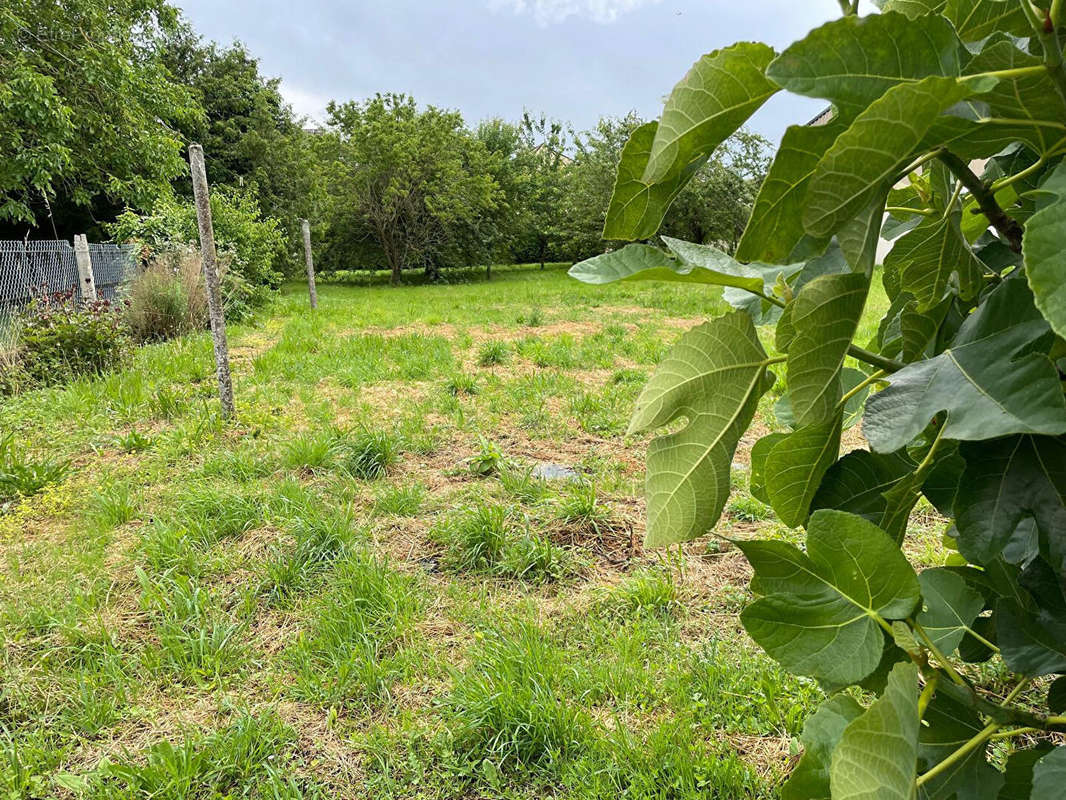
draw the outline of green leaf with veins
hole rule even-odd
[[[836,460],[839,454],[842,423],[842,413],[838,410],[834,417],[822,422],[802,427],[788,435],[770,450],[763,466],[763,477],[766,493],[773,508],[783,523],[791,527],[803,525],[807,519],[813,499],[826,472]]]
[[[886,454],[874,453],[864,450],[857,450],[849,453],[832,465],[824,477],[812,504],[812,509],[835,508],[862,516],[879,526],[889,508],[884,494],[889,491],[907,476],[913,473],[917,466],[904,451]]]
[[[833,417],[841,400],[840,376],[845,357],[855,335],[866,301],[869,285],[864,274],[850,273],[818,277],[804,287],[792,302],[787,319],[792,332],[788,348],[787,375],[792,411],[799,426],[821,423]]]
[[[766,492],[764,475],[766,458],[773,447],[789,435],[785,433],[770,433],[759,439],[753,446],[750,453],[750,467],[749,490],[753,497],[763,503],[770,505],[770,499]]]
[[[1066,162],[1062,162],[1048,177],[1040,187],[1038,201],[1043,205],[1026,223],[1023,240],[1023,250],[1027,277],[1034,294],[1036,305],[1058,335],[1066,337],[1066,261],[1063,257],[1063,244],[1066,240]]]
[[[759,109],[779,88],[766,77],[766,68],[775,56],[773,49],[762,43],[743,42],[702,56],[672,91],[666,102],[654,140],[643,179],[648,184],[671,182],[694,162],[703,161]]]
[[[884,192],[875,194],[870,204],[855,217],[843,225],[837,233],[837,240],[847,262],[853,271],[860,272],[870,277],[873,272],[884,214],[886,197]]]
[[[947,413],[942,430],[943,438],[974,441],[1020,433],[1055,435],[1066,433],[1066,408],[1057,371],[1046,354],[1052,336],[1047,324],[1032,305],[1031,294],[1023,281],[1015,278],[1004,281],[963,325],[950,348],[931,359],[916,362],[887,377],[888,388],[868,398],[862,430],[875,451],[886,453],[902,449],[923,430],[936,415]]]
[[[1066,144],[1066,104],[1046,70],[1036,69],[1033,73],[1011,78],[1003,78],[979,97],[982,107],[988,107],[980,118],[989,121],[981,124],[994,127],[1001,124],[990,120],[1012,120],[1017,122],[1006,126],[1015,137],[1027,143],[1037,154],[1048,154],[1061,151]],[[965,72],[969,74],[1007,70],[1043,67],[1043,60],[1021,50],[1010,37],[999,35],[989,40],[978,54],[966,65]],[[1016,2],[1014,8],[1021,9]]]
[[[954,78],[930,77],[916,83],[897,84],[863,110],[821,159],[811,180],[804,215],[804,229],[813,236],[829,236],[842,228],[881,194],[885,194],[908,163],[937,117],[948,108],[973,93],[974,87]]]
[[[737,541],[754,570],[751,590],[764,595],[746,608],[741,616],[744,627],[760,646],[790,671],[840,685],[858,682],[875,670],[883,657],[884,637],[879,620],[907,618],[921,598],[917,576],[895,543],[881,530],[861,517],[834,510],[821,510],[810,516],[806,553],[782,541]]]
[[[739,439],[751,422],[760,398],[775,382],[767,369],[771,361],[760,343],[750,316],[736,311],[687,331],[665,358],[639,396],[628,432],[633,433],[655,430],[684,417],[688,422],[682,429],[651,441],[648,452],[646,485],[648,509],[647,547],[655,547],[689,540],[707,532],[719,518],[730,491],[730,468]]]
[[[776,155],[758,193],[748,222],[736,251],[737,259],[747,262],[787,263],[798,259],[794,255],[806,236],[802,222],[802,215],[809,181],[819,160],[844,128],[839,123],[817,126],[791,126],[786,130]]]
[[[963,578],[946,569],[926,569],[919,576],[923,599],[923,608],[916,619],[940,651],[946,655],[953,653],[967,632],[973,633],[972,626],[974,621],[984,608],[984,599],[980,594],[968,586]]]
[[[805,38],[791,45],[769,65],[767,76],[783,88],[794,93],[827,100],[834,104],[845,119],[852,119],[899,84],[918,82],[931,76],[954,77],[960,75],[963,46],[950,23],[941,16],[912,21],[902,14],[887,13],[864,17],[850,16],[837,19],[811,31]]]
[[[980,41],[1002,31],[1021,37],[1031,35],[1032,31],[1031,26],[1020,4],[1011,0],[947,0],[943,10],[944,16],[952,22],[960,38],[968,42]]]
[[[915,664],[903,663],[893,667],[884,692],[863,715],[848,725],[833,755],[830,770],[830,785],[833,800],[914,800],[916,792],[916,761],[918,752],[920,724],[918,708],[918,673]]]
[[[1018,532],[1018,526],[1025,518],[1032,518],[1042,536],[1049,540],[1066,530],[1066,441],[1060,438],[1022,435],[983,442],[962,443],[959,451],[967,463],[955,501],[957,540],[960,552],[972,563],[984,565],[1006,549]]]
[[[918,313],[928,311],[942,302],[949,287],[954,285],[960,297],[967,300],[975,296],[980,288],[983,272],[982,263],[971,251],[960,230],[961,213],[957,210],[945,217],[926,218],[915,228],[900,238],[884,259],[884,268],[901,291],[908,292],[916,299]]]
[[[661,281],[695,283],[737,287],[760,292],[764,289],[763,276],[754,268],[740,264],[724,253],[711,247],[663,239],[670,245],[686,245],[679,250],[672,247],[676,255],[682,249],[691,256],[699,255],[699,261],[672,256],[660,249],[649,245],[634,244],[588,259],[573,266],[568,273],[571,277],[588,284],[604,284],[620,281]]]
[[[980,733],[984,725],[976,711],[955,701],[943,692],[938,692],[926,708],[919,734],[918,765],[923,772],[944,760]],[[986,747],[976,747],[965,757],[957,761],[948,769],[924,783],[919,790],[919,800],[950,800],[954,798],[971,798],[975,800],[994,800],[1003,782],[1003,776],[986,762]]]
[[[702,163],[695,161],[669,179],[652,184],[643,183],[643,175],[647,166],[658,123],[650,122],[637,128],[631,135],[621,153],[613,192],[606,216],[603,238],[609,240],[634,241],[651,238],[657,232],[670,205]]]
[[[995,605],[994,617],[996,622],[997,641],[1005,664],[1011,671],[1028,676],[1039,676],[1066,672],[1066,620],[1046,609],[1001,598]]]
[[[825,701],[805,722],[800,739],[804,749],[803,756],[781,789],[781,800],[830,800],[830,785],[829,770],[832,753],[848,725],[865,711],[853,698],[839,693]]]
[[[948,0],[873,0],[885,12],[895,11],[904,14],[912,19],[929,14],[942,13]]]

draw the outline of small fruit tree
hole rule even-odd
[[[816,678],[831,694],[803,731],[805,754],[783,789],[785,800],[804,798],[1066,798],[1066,715],[1066,662],[1066,252],[1066,79],[1062,49],[1066,20],[1063,0],[884,0],[880,14],[859,18],[856,1],[841,0],[844,14],[779,53],[762,43],[740,43],[701,57],[669,96],[660,120],[637,129],[623,151],[604,238],[632,243],[575,266],[571,274],[582,281],[664,280],[721,286],[735,311],[689,330],[667,356],[638,398],[630,431],[671,430],[650,443],[647,459],[648,545],[659,546],[694,539],[714,527],[727,500],[734,450],[780,370],[786,383],[779,414],[792,430],[765,436],[751,450],[751,488],[787,525],[806,528],[806,548],[777,541],[737,541],[752,567],[755,599],[741,614],[745,629],[768,654],[792,672]],[[712,247],[664,238],[665,249],[649,244],[673,198],[716,147],[776,93],[783,90],[825,100],[833,107],[827,125],[789,127],[758,196],[734,258]],[[952,521],[944,535],[949,565],[916,573],[901,551],[911,513],[922,496]],[[895,240],[880,277],[892,303],[872,342],[856,342],[881,236]],[[841,430],[860,417],[868,447],[840,456]],[[761,344],[755,325],[776,324],[771,353]],[[846,687],[862,687],[877,698],[862,704]]]

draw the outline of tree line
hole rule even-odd
[[[388,269],[394,282],[412,268],[438,278],[448,268],[495,263],[573,261],[603,252],[602,227],[623,145],[643,121],[635,115],[602,118],[593,130],[581,131],[544,115],[526,113],[521,120],[488,119],[471,126],[457,111],[421,105],[408,95],[385,93],[366,99],[330,103],[323,126],[314,128],[284,101],[277,78],[263,76],[256,58],[239,42],[225,47],[202,39],[175,8],[160,0],[69,0],[61,5],[35,0],[14,0],[0,11],[0,232],[0,238],[66,238],[85,231],[100,239],[154,233],[156,238],[184,236],[189,226],[170,225],[192,201],[184,150],[193,141],[204,145],[210,182],[249,229],[263,222],[257,243],[275,248],[271,263],[248,273],[259,284],[299,270],[300,218],[312,219],[321,270]],[[756,134],[741,130],[698,172],[677,199],[662,229],[670,235],[734,250],[769,161],[769,144]]]

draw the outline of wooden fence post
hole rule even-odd
[[[78,272],[80,292],[82,300],[92,302],[98,299],[87,238],[84,234],[75,234],[74,241],[75,258]]]
[[[307,218],[301,221],[309,294],[310,304],[311,309],[317,309],[318,304],[310,236],[310,226]]]
[[[189,144],[189,158],[201,245],[202,263],[213,343],[222,414],[228,420],[234,415],[234,403],[224,316],[221,296],[209,193],[202,146],[198,144]]]

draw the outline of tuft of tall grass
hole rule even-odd
[[[561,579],[572,570],[571,558],[565,552],[542,537],[524,528],[520,529],[510,520],[505,507],[493,505],[476,505],[451,515],[436,525],[430,534],[432,538],[445,546],[444,563],[451,569],[463,572],[473,572],[537,582],[543,582]]]
[[[260,593],[275,601],[284,601],[307,589],[324,572],[349,551],[354,539],[352,521],[346,513],[323,510],[316,510],[311,513],[295,517],[289,523],[289,529],[293,539],[291,545],[274,549],[264,566]]]
[[[402,486],[392,486],[386,487],[377,493],[374,503],[374,513],[381,515],[390,515],[408,517],[416,516],[424,503],[426,492],[425,488],[420,482]]]
[[[476,778],[494,778],[527,771],[555,772],[562,762],[585,749],[593,742],[593,723],[582,707],[565,696],[564,688],[569,668],[562,652],[552,645],[537,626],[521,621],[510,628],[489,630],[482,634],[471,655],[469,666],[453,676],[453,686],[441,705],[450,747],[460,770]]]
[[[215,685],[242,668],[245,658],[245,648],[240,638],[245,626],[218,607],[207,590],[194,579],[183,576],[167,574],[152,576],[140,571],[138,577],[142,591],[141,602],[152,622],[157,642],[145,655],[145,663],[150,672],[167,672],[179,681],[193,685]]]
[[[373,480],[384,476],[392,466],[396,464],[402,451],[403,444],[396,434],[385,431],[376,431],[364,428],[345,437],[339,446],[339,465],[351,476],[365,480]]]
[[[272,714],[259,717],[244,713],[232,725],[204,736],[185,735],[180,744],[165,740],[151,746],[143,754],[105,763],[94,777],[87,793],[88,800],[108,800],[122,798],[151,798],[155,800],[184,800],[188,798],[291,797],[274,793],[274,786],[284,786],[275,767],[277,757],[283,753],[295,738],[293,731]]]
[[[289,650],[288,657],[296,672],[292,693],[296,698],[323,705],[367,708],[388,695],[392,684],[402,676],[406,667],[404,649],[422,604],[412,578],[390,570],[383,562],[364,554],[353,554],[337,565],[328,588],[309,609],[310,627]]]
[[[491,340],[482,344],[478,352],[477,362],[479,366],[485,367],[505,364],[510,360],[511,352],[511,348],[507,342],[499,340]]]

